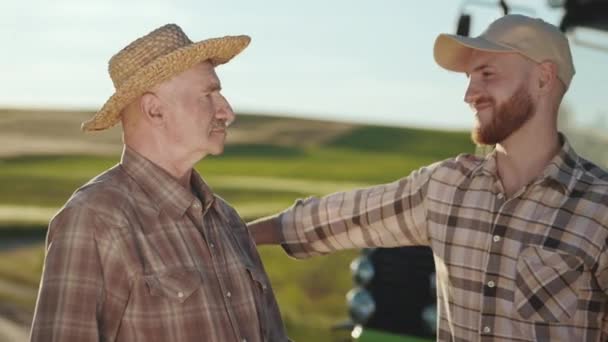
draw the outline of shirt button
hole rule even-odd
[[[247,340],[248,339],[244,338],[243,337],[242,342],[247,342]]]
[[[491,332],[491,328],[489,326],[485,326],[483,329],[484,334],[485,333],[489,333]]]
[[[183,298],[184,297],[184,293],[182,292],[178,292],[177,295],[179,298]]]
[[[499,242],[501,239],[502,238],[498,235],[494,235],[493,237],[493,241],[495,242]]]
[[[495,283],[494,282],[490,280],[487,284],[487,286],[491,288],[495,287]]]
[[[209,244],[210,248],[215,248],[215,245],[212,243]]]
[[[497,196],[498,199],[502,200],[504,197],[505,196],[501,193],[500,192]]]
[[[226,294],[226,297],[230,298],[231,297],[231,293],[229,290]]]

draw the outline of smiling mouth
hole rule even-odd
[[[490,103],[485,103],[481,104],[474,106],[475,111],[479,112],[492,107],[492,104]]]

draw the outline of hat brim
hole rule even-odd
[[[229,36],[210,39],[188,45],[159,58],[142,68],[121,85],[92,118],[82,124],[81,129],[85,131],[93,131],[102,130],[112,127],[120,121],[120,113],[131,102],[154,86],[173,77],[189,69],[199,63],[208,60],[215,66],[226,63],[246,48],[250,41],[250,37],[242,35],[243,36]]]
[[[469,62],[472,52],[475,50],[504,53],[513,52],[517,52],[515,49],[488,41],[482,37],[469,37],[447,34],[440,34],[435,41],[434,50],[434,58],[438,65],[448,70],[460,72],[465,72]]]

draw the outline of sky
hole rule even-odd
[[[217,68],[224,94],[237,112],[250,112],[386,125],[428,127],[448,129],[467,129],[473,124],[473,113],[463,101],[467,80],[464,75],[443,70],[435,64],[432,55],[434,41],[439,33],[454,33],[458,16],[463,10],[473,15],[472,35],[479,35],[489,23],[502,14],[494,1],[418,0],[268,0],[264,1],[122,0],[2,0],[0,7],[0,41],[2,45],[0,56],[0,107],[49,108],[97,110],[114,91],[106,69],[110,57],[135,39],[166,23],[178,23],[193,41],[228,35],[246,34],[252,37],[251,45],[231,62]],[[605,97],[608,74],[608,53],[571,43],[577,73],[565,100],[577,121],[591,123],[600,116],[608,117],[608,102]],[[557,25],[563,14],[561,10],[548,8],[546,0],[510,1],[516,12],[540,17]],[[587,35],[595,41],[603,39],[608,47],[608,35]]]

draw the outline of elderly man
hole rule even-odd
[[[558,132],[556,122],[559,105],[575,73],[567,38],[555,27],[541,20],[518,15],[508,15],[493,22],[481,36],[474,38],[440,34],[435,43],[435,60],[446,69],[466,73],[470,82],[464,98],[477,113],[473,137],[478,144],[496,144],[495,150],[484,158],[462,155],[420,169],[394,183],[298,201],[283,213],[249,224],[257,243],[281,243],[287,252],[296,257],[305,257],[348,248],[429,245],[433,251],[437,272],[438,320],[438,340],[444,341],[605,341],[608,337],[608,175],[593,164],[577,155],[564,136]]]
[[[193,167],[203,157],[222,153],[228,125],[236,118],[228,102],[221,94],[221,85],[214,68],[230,60],[248,45],[250,38],[246,36],[223,37],[192,43],[177,25],[166,25],[136,40],[110,59],[109,69],[116,91],[97,114],[82,126],[86,131],[107,129],[121,120],[125,146],[120,163],[80,188],[52,220],[49,227],[45,263],[31,334],[31,341],[143,341],[287,341],[281,317],[267,276],[245,225],[233,208],[213,193]]]

